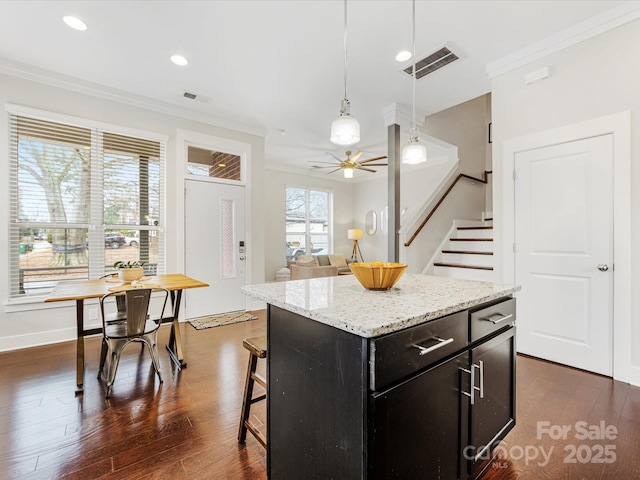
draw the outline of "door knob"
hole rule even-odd
[[[241,260],[245,260],[245,257],[244,256],[240,256],[239,259],[239,260],[243,261]]]
[[[599,269],[597,270],[604,271],[602,272],[608,271],[609,268],[607,264],[599,264],[597,268]]]

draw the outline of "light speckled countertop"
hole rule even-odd
[[[353,275],[349,275],[251,285],[242,288],[243,293],[270,304],[365,338],[370,338],[396,331],[478,305],[485,302],[509,295],[521,288],[517,286],[433,276],[418,274],[405,274],[392,290],[386,291],[369,291],[363,288]]]

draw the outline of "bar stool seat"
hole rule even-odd
[[[253,391],[254,383],[258,383],[266,390],[267,386],[266,379],[256,372],[258,359],[263,359],[267,357],[267,340],[265,335],[261,337],[248,338],[243,340],[243,346],[250,353],[244,392],[238,438],[238,443],[244,443],[246,439],[247,430],[255,437],[262,446],[266,448],[266,437],[250,420],[250,409],[252,404],[262,400],[266,399],[266,393],[253,398]]]

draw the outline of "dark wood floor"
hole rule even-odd
[[[104,383],[96,379],[100,338],[87,338],[87,362],[84,395],[75,396],[75,343],[71,342],[0,354],[0,479],[181,479],[265,479],[266,452],[250,434],[245,445],[238,445],[236,439],[241,398],[248,355],[241,345],[242,338],[265,334],[264,312],[258,312],[259,320],[199,331],[186,324],[181,326],[188,368],[178,371],[172,367],[163,349],[161,359],[165,380],[161,386],[152,369],[148,353],[133,344],[125,350],[110,400],[104,400]],[[504,455],[490,465],[483,479],[640,479],[640,389],[603,377],[521,356],[518,360],[518,399],[517,426],[508,436],[503,447]],[[615,439],[579,440],[575,438],[575,424],[580,421],[593,425],[615,426],[618,433]],[[551,426],[571,425],[567,439],[537,438],[537,423],[545,421]],[[617,458],[611,463],[597,463],[600,451],[598,445],[609,445],[607,456],[614,452]],[[255,407],[254,422],[264,422],[264,401]],[[540,448],[546,453],[553,449],[550,459],[544,466]],[[169,327],[162,327],[161,345],[166,343]],[[571,457],[571,444],[578,455]],[[574,457],[577,463],[566,463]]]

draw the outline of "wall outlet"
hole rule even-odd
[[[89,310],[89,320],[97,320],[98,318],[98,310],[95,308],[93,308]]]

